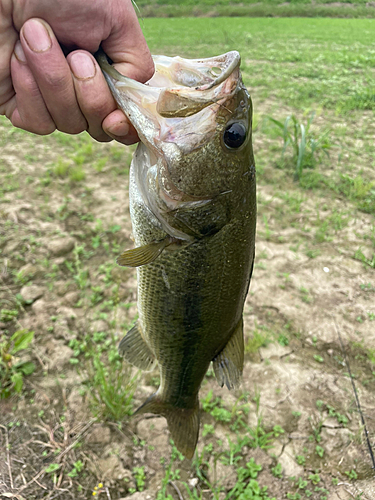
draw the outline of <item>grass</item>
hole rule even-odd
[[[328,156],[328,151],[330,144],[327,136],[329,132],[323,132],[319,138],[312,137],[309,133],[310,126],[316,112],[312,112],[306,124],[300,123],[294,115],[287,116],[284,123],[271,117],[267,117],[276,126],[283,140],[283,146],[281,158],[281,167],[285,167],[285,153],[290,145],[293,153],[291,160],[294,165],[294,180],[300,180],[304,168],[314,168],[316,164],[316,158],[321,152],[325,152]]]
[[[351,0],[340,6],[332,5],[331,0],[319,0],[317,3],[310,0],[290,0],[286,3],[279,0],[267,0],[261,3],[254,0],[230,0],[232,1],[222,0],[217,1],[211,0],[204,0],[199,2],[196,0],[184,0],[177,5],[171,0],[141,0],[134,2],[141,17],[168,17],[195,16],[234,16],[257,17],[341,17],[355,18],[362,17],[375,17],[374,9],[363,0]]]
[[[361,392],[375,390],[375,354],[363,332],[374,324],[374,283],[375,228],[372,219],[375,212],[374,138],[374,75],[375,33],[373,20],[210,18],[185,19],[146,19],[141,22],[152,52],[190,57],[209,56],[237,48],[242,54],[242,73],[253,98],[255,113],[254,139],[259,187],[258,250],[250,299],[246,307],[246,362],[252,361],[243,387],[251,393],[257,370],[261,370],[262,407],[258,394],[252,399],[244,388],[235,393],[220,392],[210,372],[202,388],[202,424],[199,446],[191,467],[174,448],[161,464],[152,462],[152,438],[138,438],[138,421],[127,417],[158,382],[157,372],[149,375],[150,386],[145,389],[127,365],[121,363],[115,346],[136,318],[134,273],[115,265],[116,256],[131,245],[126,193],[131,150],[116,144],[96,144],[85,133],[73,138],[57,132],[50,137],[36,137],[15,129],[1,118],[0,146],[5,153],[0,160],[0,272],[1,328],[2,376],[5,372],[10,397],[0,401],[11,404],[14,413],[7,413],[5,429],[9,436],[10,455],[28,463],[13,461],[13,479],[17,488],[22,487],[21,472],[28,482],[42,470],[41,482],[51,492],[81,499],[93,496],[123,498],[134,492],[159,488],[158,500],[177,498],[179,493],[189,499],[302,499],[323,500],[337,475],[340,482],[362,477],[349,456],[337,470],[338,459],[325,432],[327,418],[354,443],[361,442],[361,432],[347,399],[335,401],[336,395],[316,404],[312,391],[302,404],[294,405],[293,383],[287,392],[282,373],[301,367],[340,378],[346,370],[338,347],[303,329],[311,314],[317,314],[317,326],[327,310],[337,312],[318,286],[337,280],[343,321],[363,343],[361,350],[347,345]],[[111,443],[93,443],[80,434],[71,401],[72,379],[100,432],[111,430]],[[38,304],[24,303],[17,294],[25,284],[44,286],[46,291],[41,303],[45,313],[32,340],[29,329],[38,318]],[[296,447],[290,455],[305,472],[291,479],[278,457],[292,432],[300,431],[305,440],[292,440]],[[91,464],[104,457],[116,456],[128,473],[129,484],[115,476],[107,479]],[[60,372],[49,366],[47,347],[53,338],[56,350],[70,348],[70,357]],[[49,239],[69,237],[76,239],[74,250],[56,259],[48,250]],[[329,139],[329,157],[308,148],[322,137]],[[346,295],[352,292],[357,301],[366,301],[360,312],[347,306]],[[35,483],[22,495],[33,500],[40,498],[40,487]],[[19,331],[28,332],[29,344],[16,353]],[[200,9],[231,9],[219,0],[216,7],[203,0]],[[284,7],[301,12],[311,4],[293,3]],[[29,454],[19,445],[30,440],[37,453]],[[270,289],[272,305],[263,304],[264,288]],[[26,373],[18,363],[32,362],[34,372]],[[235,9],[260,8],[243,2]],[[35,424],[47,427],[43,437]],[[287,134],[280,136],[287,116]],[[302,151],[302,125],[305,133],[304,155]],[[156,486],[152,469],[162,480]],[[294,327],[293,308],[299,311]],[[271,124],[268,115],[281,125]],[[274,13],[284,8],[273,5]],[[314,9],[327,8],[319,3]]]
[[[373,19],[356,20],[326,19],[292,19],[198,18],[191,22],[178,18],[165,20],[161,19],[144,19],[143,29],[152,52],[163,52],[170,55],[195,56],[198,52],[201,57],[213,55],[235,49],[242,53],[242,69],[245,81],[255,100],[255,110],[259,109],[257,103],[266,99],[296,107],[303,111],[307,109],[318,111],[321,107],[346,112],[352,110],[375,109],[374,92],[374,63],[375,27]],[[350,70],[357,72],[355,80],[347,77]],[[193,38],[195,42],[193,48],[190,42]]]

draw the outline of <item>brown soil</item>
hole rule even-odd
[[[0,136],[4,136],[0,156],[0,183],[3,189],[0,201],[0,309],[18,310],[17,319],[0,322],[0,334],[8,336],[21,328],[35,331],[33,344],[23,357],[36,363],[36,371],[25,379],[22,395],[0,401],[0,498],[31,499],[80,499],[98,497],[116,500],[130,496],[135,500],[154,499],[166,473],[171,448],[164,418],[134,417],[119,426],[113,421],[93,416],[89,395],[80,389],[87,378],[84,355],[79,356],[79,366],[70,362],[75,356],[71,341],[96,332],[111,332],[119,339],[136,317],[136,283],[134,271],[110,265],[122,250],[131,246],[131,227],[128,212],[127,175],[129,152],[116,144],[98,145],[82,137],[69,145],[62,134],[41,138],[13,130],[0,120]],[[365,255],[371,255],[372,241],[363,237],[373,228],[373,216],[356,211],[347,200],[326,197],[321,193],[302,190],[291,181],[289,186],[265,183],[261,177],[259,185],[259,210],[256,265],[245,309],[246,361],[242,388],[235,393],[219,388],[210,372],[201,389],[201,401],[212,391],[228,411],[243,404],[242,419],[254,430],[259,423],[268,432],[281,425],[270,449],[243,447],[241,462],[232,465],[220,462],[218,452],[228,450],[231,442],[244,435],[244,426],[234,430],[207,412],[202,412],[202,425],[213,425],[215,431],[199,438],[198,462],[178,461],[173,466],[181,471],[170,479],[166,491],[174,498],[188,498],[184,484],[199,486],[203,499],[223,499],[237,482],[236,468],[254,458],[263,468],[256,481],[267,487],[269,496],[281,500],[311,490],[311,499],[346,500],[350,498],[373,499],[375,495],[373,471],[339,336],[348,358],[373,447],[375,443],[375,288],[374,269],[353,258],[359,246]],[[316,241],[316,234],[326,217],[345,209],[349,220],[343,230],[328,229],[329,237]],[[54,166],[64,160],[72,168],[79,164],[82,155],[86,179],[73,182],[65,172],[60,178]],[[142,375],[135,394],[135,407],[154,391],[156,373]],[[281,197],[286,193],[301,199],[300,209],[293,211],[289,202]],[[142,489],[137,481],[136,467],[144,467],[145,481]],[[259,150],[267,139],[255,133],[255,149]],[[75,476],[71,472],[78,460],[85,468]],[[278,462],[282,467],[282,477],[275,477],[272,470]],[[305,489],[299,489],[292,477],[309,482]],[[217,495],[202,480],[198,469],[216,489]],[[107,159],[104,167],[94,167],[102,157]],[[45,472],[49,465],[57,463],[57,471]],[[261,396],[258,411],[255,402],[257,393]],[[316,485],[310,477],[319,474]],[[84,246],[84,251],[77,253],[77,246]],[[272,173],[264,171],[264,180]]]

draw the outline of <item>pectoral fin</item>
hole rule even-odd
[[[121,266],[137,267],[145,265],[155,261],[165,248],[169,245],[174,241],[172,237],[168,236],[162,240],[153,242],[149,244],[142,246],[126,251],[117,258],[116,262]]]
[[[128,362],[145,371],[151,371],[156,361],[153,354],[141,335],[140,328],[137,323],[126,335],[121,341],[119,347],[119,352]]]
[[[230,389],[238,387],[242,375],[244,358],[243,320],[241,318],[232,336],[225,347],[213,360],[213,368],[218,382],[221,387],[225,385]]]
[[[197,398],[193,408],[178,408],[159,399],[158,392],[149,397],[143,405],[136,410],[135,415],[146,413],[160,414],[167,419],[168,427],[175,445],[180,452],[187,458],[190,459],[193,457],[198,438],[199,430],[199,403]]]

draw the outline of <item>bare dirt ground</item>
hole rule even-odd
[[[258,193],[259,209],[256,265],[245,310],[246,360],[242,388],[234,394],[218,386],[210,371],[201,389],[202,423],[197,455],[191,463],[173,454],[164,418],[137,417],[116,419],[107,414],[105,401],[93,398],[98,389],[93,379],[99,365],[92,364],[92,348],[106,356],[136,318],[136,272],[115,266],[115,257],[132,245],[127,190],[130,151],[117,144],[96,145],[85,135],[73,138],[58,134],[44,138],[13,130],[3,119],[0,124],[0,334],[2,341],[21,329],[34,332],[34,341],[16,356],[36,364],[35,372],[25,377],[21,393],[0,401],[0,498],[41,499],[132,498],[136,500],[172,498],[177,499],[224,499],[240,480],[239,467],[254,460],[263,469],[253,476],[272,499],[342,500],[375,498],[374,473],[344,354],[349,362],[372,445],[375,449],[375,288],[374,265],[370,265],[375,243],[373,216],[358,210],[351,201],[324,191],[304,189],[275,167],[281,144],[258,130],[254,133],[255,151],[260,158]],[[133,399],[134,409],[156,389],[158,372],[139,375]],[[247,497],[234,492],[231,498],[266,499],[266,493],[248,493]],[[369,262],[357,258],[359,249]],[[261,154],[267,149],[268,160]]]

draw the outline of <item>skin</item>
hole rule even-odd
[[[0,0],[0,114],[5,115],[15,126],[40,135],[50,134],[56,129],[71,134],[76,134],[86,130],[94,139],[104,142],[114,139],[130,145],[138,140],[136,131],[122,112],[118,109],[97,63],[92,55],[101,45],[119,71],[133,79],[144,82],[152,77],[154,70],[153,61],[130,0]]]

